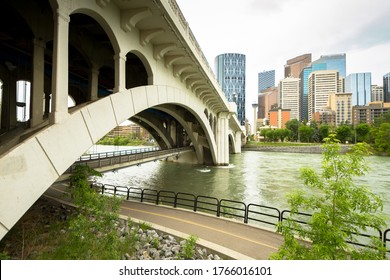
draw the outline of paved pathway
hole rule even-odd
[[[238,259],[268,259],[271,254],[276,251],[282,242],[282,236],[273,232],[226,218],[220,218],[206,214],[170,207],[130,201],[123,201],[121,209],[121,214],[132,219],[137,219],[151,224],[159,229],[174,235],[180,235],[184,234],[197,236],[203,244],[223,254]],[[55,184],[45,192],[45,196],[51,198],[64,200],[63,194],[66,186],[59,184]]]

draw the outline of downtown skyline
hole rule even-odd
[[[277,1],[255,0],[242,0],[238,6],[236,1],[228,0],[216,0],[212,1],[200,0],[195,2],[191,1],[177,0],[179,5],[211,67],[214,68],[214,60],[216,56],[223,53],[234,52],[245,54],[247,58],[246,81],[246,110],[250,113],[252,103],[257,99],[258,73],[270,70],[276,70],[275,80],[276,84],[284,77],[284,66],[287,60],[306,53],[312,53],[312,60],[319,59],[321,55],[346,54],[346,69],[347,75],[351,73],[372,72],[372,84],[382,85],[384,75],[390,72],[390,57],[388,53],[390,46],[390,22],[387,17],[390,9],[390,2],[383,0],[374,0],[369,2],[361,0],[354,1],[350,0],[340,1],[334,0],[313,2],[308,0],[283,0]]]

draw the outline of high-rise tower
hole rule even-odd
[[[311,63],[312,58],[311,54],[304,54],[288,60],[287,59],[287,64],[283,67],[285,67],[285,78],[290,77],[299,78],[302,70]]]
[[[299,94],[300,84],[300,78],[295,78],[290,77],[284,79],[280,81],[279,86],[279,94],[278,103],[280,108],[285,109],[290,109],[290,115],[291,119],[300,119],[299,113],[300,109],[300,98]]]
[[[216,56],[215,61],[216,75],[219,82],[225,95],[229,102],[235,102],[237,105],[237,116],[239,121],[241,125],[245,125],[245,81],[246,59],[244,54],[232,53],[227,53]]]
[[[308,120],[310,121],[314,118],[314,113],[323,109],[327,107],[330,93],[336,93],[340,92],[339,73],[335,70],[323,70],[321,71],[315,71],[310,74],[308,82],[309,86],[308,107]]]
[[[352,105],[355,106],[361,106],[368,105],[369,102],[371,102],[371,73],[353,73],[349,75],[348,75],[345,80],[345,86],[346,92],[351,92],[352,94]]]
[[[312,62],[312,65],[320,64],[324,64],[326,65],[324,70],[337,70],[339,73],[340,77],[346,77],[346,54],[335,54],[331,55],[323,55],[317,60]]]
[[[390,102],[390,72],[383,76],[383,88],[384,102]]]
[[[265,71],[258,73],[258,93],[260,93],[264,90],[275,86],[275,70],[268,70],[270,71]]]

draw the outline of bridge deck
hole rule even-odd
[[[283,240],[282,236],[268,230],[234,221],[226,218],[219,218],[207,214],[203,214],[187,210],[130,201],[123,201],[121,209],[121,214],[129,217],[151,223],[165,229],[168,233],[172,230],[178,232],[199,237],[200,241],[204,241],[218,245],[214,247],[222,248],[222,253],[236,253],[237,259],[268,259],[271,254],[281,245]],[[55,184],[44,193],[46,197],[58,199],[64,199],[62,195],[66,187],[61,184]]]

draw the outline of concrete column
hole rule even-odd
[[[50,115],[50,122],[52,124],[61,122],[68,117],[68,48],[69,26],[70,18],[68,14],[58,9],[54,19],[55,24],[54,29],[53,63],[52,88],[52,111]]]
[[[16,81],[17,83],[17,77],[13,74],[12,74],[9,79],[8,91],[9,97],[8,95],[9,101],[9,109],[8,114],[9,112],[8,129],[10,129],[16,127],[17,123],[16,96],[17,88]]]
[[[97,66],[92,66],[90,73],[90,86],[89,90],[90,100],[93,101],[97,100],[98,98],[98,86],[99,68],[98,70]]]
[[[179,146],[178,145],[177,140],[177,130],[176,123],[177,122],[173,121],[169,124],[169,134],[171,138],[174,142],[175,147]]]
[[[126,56],[121,53],[119,53],[114,56],[115,64],[115,84],[114,93],[121,92],[126,90]]]
[[[236,132],[235,133],[235,148],[234,146],[235,150],[234,153],[241,153],[241,140],[242,132],[240,131]]]
[[[34,39],[33,44],[34,44],[33,57],[33,75],[31,88],[32,90],[31,115],[31,127],[35,127],[43,122],[43,110],[44,88],[44,54],[45,44],[42,40]]]
[[[228,132],[229,118],[230,114],[222,112],[223,113],[219,113],[217,123],[217,156],[217,165],[228,165],[229,163],[229,147]]]

